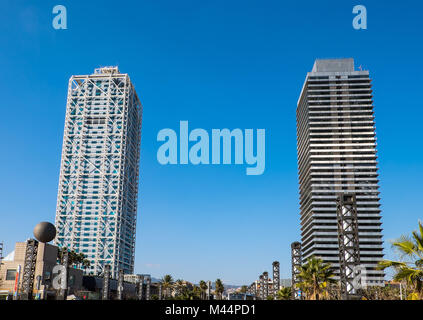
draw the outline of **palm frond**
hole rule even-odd
[[[393,267],[397,269],[398,268],[407,267],[407,264],[404,262],[387,260],[383,260],[378,263],[377,269],[382,270],[386,269],[387,268]]]
[[[423,234],[420,234],[420,235],[415,231],[413,231],[412,234],[415,241],[415,246],[417,250],[415,251],[419,252],[419,251],[423,253]],[[418,252],[417,254],[419,255]]]
[[[416,247],[412,240],[409,237],[405,236],[401,236],[399,239],[395,240],[392,244],[395,249],[399,252],[402,257],[407,256],[411,256],[415,254],[416,252]]]

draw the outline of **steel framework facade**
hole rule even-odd
[[[64,251],[61,259],[61,263],[64,268],[64,273],[63,277],[61,281],[64,281],[64,283],[61,283],[61,287],[58,294],[58,299],[61,300],[66,300],[68,288],[68,278],[69,258],[69,253],[68,251]]]
[[[340,273],[341,294],[344,299],[348,299],[357,294],[355,279],[359,270],[357,268],[360,264],[360,254],[359,243],[358,226],[357,213],[356,198],[354,194],[340,194],[337,200],[337,210],[338,232],[339,251]]]
[[[136,286],[137,284],[137,296],[138,300],[143,300],[144,296],[144,275],[137,275]]]
[[[25,255],[23,271],[22,277],[21,292],[21,300],[30,300],[34,297],[32,297],[34,281],[35,270],[37,257],[38,247],[38,242],[34,239],[29,239],[26,243]]]
[[[354,193],[356,197],[361,259],[362,265],[367,269],[367,285],[384,285],[384,272],[376,268],[378,263],[383,257],[382,229],[379,191],[375,126],[372,87],[369,71],[354,69],[354,59],[329,59],[325,60],[316,60],[312,71],[307,74],[297,105],[297,144],[300,196],[302,251],[304,260],[314,255],[332,264],[336,275],[335,279],[339,281],[339,254],[336,207],[336,198],[339,193]]]
[[[146,292],[145,294],[146,300],[150,300],[151,298],[151,277],[152,276],[148,275],[146,277]]]
[[[267,298],[269,295],[269,275],[267,271],[266,271],[264,272],[263,272],[264,290],[264,299],[268,299]]]
[[[292,299],[299,299],[301,298],[300,291],[298,287],[298,281],[299,283],[298,274],[300,273],[300,269],[302,265],[302,258],[301,243],[299,242],[293,242],[291,245],[291,257],[292,279]]]
[[[266,299],[265,298],[264,281],[264,277],[263,274],[259,276],[259,298],[262,300]]]
[[[56,215],[57,234],[55,242],[59,247],[65,247],[86,254],[92,265],[86,269],[87,273],[102,274],[104,265],[110,264],[112,276],[117,279],[118,270],[123,270],[125,274],[132,274],[134,267],[135,237],[136,227],[142,108],[142,107],[128,74],[121,74],[116,66],[97,69],[93,75],[71,76],[69,83],[57,204]]]
[[[272,265],[273,269],[273,294],[275,301],[277,298],[277,294],[279,290],[280,286],[280,264],[278,261],[274,261]]]
[[[210,300],[211,296],[211,293],[212,285],[211,281],[207,281],[207,300]]]
[[[111,274],[110,269],[111,271],[110,265],[105,265],[103,269],[103,281],[102,296],[102,300],[108,300],[110,297],[110,280]]]
[[[118,276],[117,291],[117,298],[118,300],[122,300],[123,299],[124,283],[124,275],[123,270],[119,270]]]

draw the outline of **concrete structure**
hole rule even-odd
[[[297,106],[297,139],[301,218],[302,252],[303,262],[312,255],[318,256],[331,263],[339,275],[339,253],[336,208],[336,197],[342,193],[355,194],[357,202],[359,244],[361,261],[367,272],[367,285],[383,285],[384,272],[374,269],[383,256],[382,247],[382,234],[379,195],[375,129],[371,83],[368,71],[354,70],[354,59],[330,59],[328,60],[316,60],[312,71],[307,74]]]
[[[83,276],[83,286],[82,290],[78,293],[78,297],[88,300],[100,300],[102,297],[103,281],[103,277],[97,276]],[[125,281],[124,280],[122,290],[122,300],[136,300],[137,298],[136,285],[137,284]],[[118,289],[119,284],[117,279],[110,279],[109,286],[109,295],[108,300],[118,300]]]
[[[292,285],[292,279],[281,279],[280,288],[291,287]]]
[[[58,247],[53,245],[42,243],[38,243],[38,248],[35,266],[33,290],[33,295],[41,299],[56,299],[56,291],[52,287],[53,276],[52,272],[54,266],[58,264],[57,260],[58,254]],[[15,291],[15,283],[18,279],[18,289],[21,293],[21,288],[23,272],[21,271],[16,277],[19,267],[23,270],[27,242],[17,242],[15,245],[15,250],[4,258],[0,267],[0,295],[12,297]],[[82,288],[82,270],[70,268],[68,270],[68,280],[69,294],[72,294]]]
[[[95,74],[70,77],[69,85],[60,175],[56,214],[57,235],[54,243],[61,247],[66,247],[77,252],[84,253],[92,265],[85,271],[89,274],[100,275],[104,265],[110,264],[112,277],[116,278],[119,270],[133,274],[134,261],[140,149],[142,106],[128,75],[120,73],[117,67],[106,67],[95,70]]]

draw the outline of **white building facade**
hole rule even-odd
[[[56,214],[56,224],[57,232],[55,243],[61,247],[66,247],[86,255],[91,265],[85,272],[91,274],[101,274],[105,264],[111,265],[112,276],[116,277],[119,270],[123,269],[125,273],[133,274],[134,260],[139,172],[142,107],[134,87],[128,75],[120,73],[117,67],[98,68],[92,75],[71,76],[69,83],[60,174]]]

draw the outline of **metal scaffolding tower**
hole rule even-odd
[[[62,274],[62,281],[64,281],[63,285],[61,282],[61,287],[59,291],[58,298],[58,300],[66,300],[68,291],[68,277],[69,257],[69,253],[67,250],[63,252],[61,260],[61,263],[64,268],[63,270],[64,274],[63,276]]]
[[[298,287],[298,281],[299,283],[298,274],[300,273],[300,269],[302,264],[302,260],[301,243],[299,242],[293,242],[291,245],[291,252],[292,274],[292,299],[300,299],[301,297],[300,291]]]
[[[148,275],[146,277],[146,300],[150,300],[151,298],[150,294],[151,288],[151,277],[152,276]]]
[[[103,283],[102,296],[102,300],[107,300],[109,299],[110,291],[110,281],[111,271],[111,267],[110,265],[106,265],[104,266],[103,277]]]
[[[280,264],[278,261],[274,261],[272,265],[273,267],[273,294],[275,301],[277,298],[277,294],[279,290],[280,286]]]
[[[162,295],[163,285],[160,281],[159,285],[158,289],[159,289],[158,295],[158,299],[161,300],[162,300]]]
[[[207,300],[210,300],[211,296],[211,293],[212,285],[211,281],[208,281],[207,284]]]
[[[268,272],[266,271],[264,272],[263,273],[264,289],[264,299],[267,299],[269,295],[269,281]]]
[[[117,293],[117,298],[118,300],[122,300],[123,298],[124,282],[123,284],[124,278],[124,274],[122,269],[120,270],[119,271],[118,276]]]
[[[253,296],[255,299],[256,297],[256,283],[254,282],[248,287],[248,291],[247,292]]]
[[[356,198],[355,194],[340,194],[337,200],[337,211],[338,233],[340,272],[341,294],[343,299],[349,299],[358,294],[357,290],[355,287],[355,281],[360,263],[360,255],[358,229],[357,210]]]
[[[137,296],[138,300],[143,300],[144,296],[143,295],[144,279],[144,275],[138,275],[137,278]]]
[[[259,277],[259,298],[262,300],[264,300],[264,277],[265,276],[261,275]]]
[[[38,242],[34,239],[29,239],[26,243],[26,247],[24,265],[23,269],[22,282],[22,289],[21,300],[31,300],[33,291],[34,279],[35,270],[37,257],[38,246]]]

